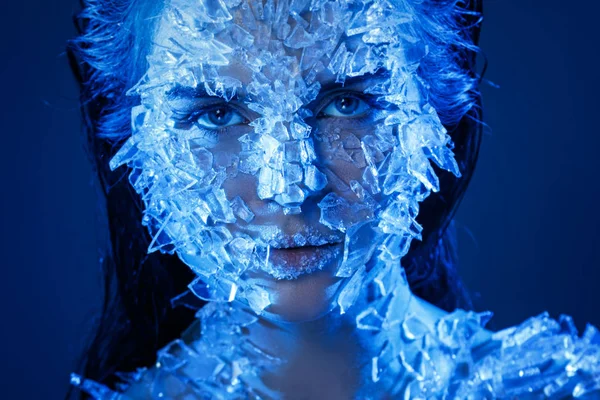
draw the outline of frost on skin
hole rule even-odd
[[[345,281],[336,298],[338,312],[354,318],[357,330],[374,335],[369,379],[362,384],[356,398],[380,398],[383,389],[389,398],[513,398],[526,395],[580,396],[598,389],[600,357],[598,332],[590,327],[580,339],[567,318],[558,323],[542,314],[516,327],[495,334],[481,353],[471,351],[490,315],[460,311],[444,316],[432,328],[417,315],[404,313],[412,298],[399,260],[407,253],[412,239],[420,239],[421,227],[416,221],[420,202],[440,185],[431,163],[460,176],[450,139],[428,99],[427,87],[415,72],[429,50],[415,30],[410,1],[326,1],[171,0],[164,10],[146,74],[129,92],[142,100],[132,111],[132,135],[111,161],[111,169],[125,164],[131,169],[129,180],[146,205],[143,222],[153,237],[149,250],[195,256],[202,261],[190,266],[199,277],[189,286],[192,293],[211,302],[197,313],[201,323],[201,339],[189,346],[177,340],[159,352],[156,369],[122,376],[124,383],[147,390],[141,398],[277,399],[280,395],[261,385],[261,372],[279,366],[282,360],[259,349],[241,334],[271,303],[270,292],[248,277],[247,271],[262,270],[279,279],[293,279],[320,269],[332,257],[340,260],[336,275]],[[339,129],[316,133],[306,120],[314,116],[307,106],[320,95],[322,74],[332,75],[337,83],[378,74],[383,77],[363,91],[376,97],[380,106],[368,135],[360,137]],[[244,175],[256,178],[255,197],[275,204],[285,215],[296,215],[309,197],[329,187],[336,188],[319,202],[320,222],[332,231],[329,237],[308,228],[287,239],[276,226],[265,226],[254,236],[227,229],[230,224],[251,224],[256,215],[242,197],[227,198],[226,183]],[[191,117],[182,117],[170,97],[176,92],[189,91],[231,101],[239,99],[257,115],[249,124],[252,129],[238,139],[240,150],[236,155],[219,150],[219,135]],[[271,249],[309,245],[320,246],[322,241],[344,244],[342,252],[319,247],[311,259],[301,260],[307,267],[291,269],[271,255]],[[98,399],[128,398],[75,375],[71,381]],[[332,162],[345,162],[361,172],[347,183],[328,168]],[[236,63],[245,67],[247,83],[227,69]],[[236,297],[246,303],[253,312],[230,305]],[[354,308],[357,299],[368,291],[370,301]],[[325,158],[317,156],[319,145],[328,148]]]

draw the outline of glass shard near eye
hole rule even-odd
[[[294,139],[300,140],[307,139],[309,136],[312,128],[307,124],[300,120],[296,119],[295,121],[291,123],[291,132]]]
[[[238,90],[242,87],[242,83],[237,79],[229,77],[216,77],[216,78],[209,80],[204,81],[204,85],[205,89],[209,95],[223,98],[227,102],[231,101],[235,97]]]
[[[328,67],[329,71],[335,75],[336,75],[336,82],[344,82],[345,78],[346,67],[351,54],[347,49],[343,42],[338,48],[331,58]]]

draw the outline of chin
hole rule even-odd
[[[274,322],[299,323],[317,320],[335,309],[338,291],[344,278],[335,277],[333,271],[325,269],[303,275],[295,279],[287,280],[273,280],[268,283],[272,304],[264,310],[263,317]]]

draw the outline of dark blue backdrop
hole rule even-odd
[[[556,0],[487,0],[482,45],[490,61],[487,78],[499,85],[501,89],[484,88],[487,123],[492,127],[483,142],[479,166],[459,214],[461,270],[468,286],[476,294],[478,308],[496,311],[495,329],[511,325],[544,310],[573,315],[581,328],[587,320],[600,325],[596,288],[600,282],[600,256],[595,249],[600,237],[597,203],[600,199],[596,163],[600,139],[597,126],[599,100],[597,10],[592,1],[572,3]],[[68,378],[92,318],[100,303],[100,274],[97,267],[97,202],[79,128],[75,88],[63,52],[65,41],[74,34],[70,18],[77,2],[35,0],[3,4],[1,74],[3,84],[1,98],[3,155],[0,159],[2,175],[2,252],[0,345],[2,360],[0,399],[60,399],[67,388]]]

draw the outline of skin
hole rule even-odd
[[[488,316],[459,310],[450,315],[412,295],[399,261],[412,238],[419,236],[420,226],[412,220],[417,212],[416,200],[438,188],[428,160],[460,176],[446,133],[413,72],[420,59],[407,43],[378,50],[378,65],[392,65],[391,77],[371,71],[342,85],[322,71],[315,77],[322,87],[318,97],[284,110],[294,98],[277,77],[280,66],[282,79],[303,75],[301,50],[291,49],[299,42],[282,43],[285,27],[308,26],[312,14],[291,15],[295,22],[273,27],[280,39],[258,30],[252,50],[266,63],[259,77],[253,77],[243,51],[211,53],[210,33],[198,29],[206,18],[222,18],[210,27],[219,35],[224,25],[243,26],[253,14],[227,21],[228,11],[213,9],[194,14],[195,5],[182,0],[176,6],[189,10],[194,22],[181,23],[187,15],[176,12],[158,26],[154,50],[163,48],[148,71],[161,82],[142,82],[142,105],[134,108],[134,125],[139,124],[122,155],[143,154],[123,162],[147,174],[135,190],[148,198],[144,201],[160,225],[160,245],[176,246],[179,257],[199,274],[207,294],[218,299],[199,311],[198,319],[181,338],[159,351],[157,364],[131,385],[122,398],[197,399],[196,388],[225,396],[297,399],[399,398],[453,396],[454,390],[471,390],[481,378],[479,390],[494,390],[503,373],[490,375],[495,362],[502,363],[504,346],[513,340],[510,329],[493,338],[482,328]],[[307,142],[274,139],[276,132],[267,129],[264,136],[247,136],[263,121],[263,117],[282,118],[284,130],[298,116],[310,125],[316,160],[304,156],[302,168],[317,168],[328,177],[324,188],[289,172],[299,165],[278,161],[276,152],[289,151],[288,144],[307,146]],[[163,88],[172,89],[173,76],[192,84],[206,66],[210,80],[211,66],[197,64],[185,56],[212,60],[213,74],[240,83],[238,97],[201,94],[193,87],[161,92]],[[356,185],[368,170],[365,161],[379,169],[384,192],[396,197],[363,195]],[[352,228],[344,239],[346,220],[331,231],[326,213],[340,212],[345,218],[371,229],[374,222],[383,236],[360,237]],[[248,155],[243,148],[261,145],[261,176],[234,168]],[[367,43],[389,43],[389,34],[411,36],[412,26],[400,23],[398,30],[373,29],[362,39]],[[251,259],[232,244],[231,237],[248,244],[247,237],[254,241],[251,269],[246,271],[240,261]],[[256,218],[234,220],[226,206],[238,199]],[[385,100],[375,102],[366,93],[379,79],[393,83],[383,90]],[[244,92],[267,81],[268,90],[247,104]],[[353,250],[350,263],[340,263],[343,238]],[[349,203],[362,206],[329,211],[325,200],[333,198],[334,205]],[[398,106],[384,125],[382,103]],[[251,293],[261,293],[260,287],[271,297],[268,307]],[[177,32],[184,32],[183,45],[173,50],[168,41],[178,39]],[[271,262],[260,263],[257,253],[265,245]],[[333,10],[321,9],[327,15],[316,30],[329,26]],[[378,253],[360,252],[370,238]],[[280,174],[283,167],[284,183],[270,179],[270,174]],[[368,57],[357,51],[347,66],[351,71],[355,58]],[[353,50],[357,42],[347,39],[343,44]],[[350,25],[348,33],[354,35],[361,25]],[[257,3],[245,3],[238,11],[254,7]],[[368,9],[378,15],[392,10]],[[342,33],[344,20],[333,31]],[[399,128],[387,135],[380,130]],[[470,372],[471,364],[483,370]],[[367,174],[362,184],[373,182]],[[336,298],[340,307],[332,313]],[[276,182],[281,188],[265,187]],[[516,340],[523,339],[517,327]],[[218,295],[229,294],[229,302]],[[222,284],[226,291],[213,290]],[[233,300],[238,289],[243,294]],[[397,68],[404,60],[406,69]]]
[[[278,227],[287,238],[306,230],[335,241],[335,257],[323,265],[321,270],[290,280],[281,280],[259,271],[250,272],[249,276],[272,293],[272,304],[264,312],[273,320],[292,322],[313,320],[332,310],[334,297],[343,279],[335,277],[335,272],[341,258],[343,235],[319,223],[320,211],[317,205],[328,193],[334,193],[351,201],[360,201],[350,189],[350,181],[360,181],[364,168],[359,168],[352,162],[334,157],[331,143],[359,139],[372,132],[376,125],[375,121],[382,111],[368,104],[372,99],[363,93],[365,89],[384,80],[383,75],[361,77],[357,79],[351,79],[342,87],[328,71],[318,75],[318,80],[324,88],[316,99],[305,107],[315,115],[307,120],[313,129],[318,166],[328,178],[328,184],[323,190],[312,194],[301,204],[301,214],[285,215],[281,206],[271,200],[261,200],[257,194],[257,176],[239,173],[235,177],[226,179],[222,186],[229,200],[239,196],[256,216],[249,225],[240,219],[234,224],[226,224],[229,231],[235,234],[241,232],[255,238],[264,227]],[[249,109],[241,99],[229,102],[213,97],[197,97],[194,93],[183,93],[169,97],[168,103],[183,118],[177,122],[182,129],[188,129],[194,118],[213,128],[207,128],[214,158],[228,163],[232,155],[239,154],[242,150],[239,138],[254,131],[249,123],[257,118],[257,113]],[[299,257],[315,257],[316,248],[306,247],[302,249],[272,249],[272,262],[300,263]],[[242,63],[234,58],[230,65],[220,68],[219,74],[240,80],[244,88],[251,82],[250,73]],[[232,122],[220,128],[214,123],[220,115],[228,116],[233,113]],[[199,262],[194,256],[183,256],[184,263],[191,264]],[[347,115],[343,114],[345,104],[357,109]],[[360,150],[354,150],[358,159],[364,156]],[[373,201],[382,201],[376,195]]]
[[[350,188],[352,181],[361,181],[365,164],[359,140],[381,127],[382,110],[372,97],[364,93],[366,89],[389,78],[383,73],[348,79],[344,85],[335,82],[335,77],[325,70],[316,76],[322,87],[317,98],[302,106],[313,114],[304,121],[311,125],[317,166],[327,177],[328,184],[320,191],[311,192],[301,205],[301,214],[285,214],[282,207],[271,199],[261,199],[257,192],[258,180],[255,175],[239,173],[224,180],[222,186],[229,201],[239,196],[256,216],[250,223],[239,220],[225,226],[234,235],[242,233],[256,239],[270,229],[277,228],[285,240],[299,233],[309,231],[314,237],[325,238],[332,256],[323,263],[318,246],[299,246],[295,243],[280,244],[272,249],[272,262],[290,265],[294,268],[305,269],[308,262],[321,263],[318,270],[288,280],[276,278],[264,271],[249,271],[244,278],[253,280],[253,284],[267,289],[271,297],[271,303],[244,335],[262,350],[285,360],[285,367],[270,371],[260,377],[264,385],[290,399],[319,398],[350,399],[371,370],[364,369],[373,355],[371,349],[386,340],[385,335],[376,336],[356,329],[355,315],[351,312],[342,316],[338,313],[332,313],[337,295],[347,279],[335,276],[342,256],[344,234],[330,229],[319,222],[321,211],[317,205],[328,194],[333,193],[351,202],[382,203],[382,195],[367,195],[367,199],[359,199]],[[196,145],[210,149],[216,164],[228,169],[242,150],[240,138],[253,132],[252,122],[261,116],[244,102],[245,89],[252,83],[251,70],[233,53],[227,55],[229,64],[218,68],[218,76],[235,78],[242,83],[238,98],[227,101],[185,89],[171,93],[162,99],[174,113],[173,125],[184,132],[200,125],[205,135]],[[412,295],[407,285],[399,288],[391,307],[393,319],[400,321],[408,314],[416,314],[430,326],[444,313]],[[167,45],[169,28],[163,20],[156,33],[155,46]],[[294,57],[288,72],[297,74],[300,69],[301,52],[286,48],[286,55]],[[144,397],[147,389],[143,382],[131,387],[127,394],[134,398]],[[193,267],[202,264],[201,256],[185,254],[178,254],[184,262]],[[342,144],[354,161],[337,157],[334,148]],[[192,327],[185,340],[191,344],[203,339]],[[356,38],[343,41],[350,50],[356,46]],[[364,291],[356,301],[364,306],[368,300]],[[268,42],[264,40],[256,48],[269,52]],[[236,300],[233,307],[246,307]],[[225,24],[243,23],[235,19]]]
[[[245,336],[264,352],[276,355],[285,362],[283,366],[267,372],[260,377],[261,383],[285,399],[302,399],[325,398],[335,400],[342,400],[356,398],[356,392],[371,372],[363,367],[369,363],[374,344],[387,340],[385,336],[372,335],[367,332],[357,330],[351,316],[342,317],[330,313],[316,320],[300,323],[288,323],[276,322],[260,316],[258,322],[250,326]],[[125,398],[137,399],[152,398],[152,387],[160,387],[162,392],[174,399],[190,399],[182,394],[181,382],[166,375],[157,378],[157,369],[152,368],[143,376],[142,380],[130,386],[125,394]],[[406,296],[397,301],[400,305],[404,302],[406,307],[399,307],[400,313],[419,315],[422,322],[431,328],[440,317],[444,316],[445,312],[418,298],[410,295],[407,290]],[[197,374],[204,360],[197,355],[191,358],[178,351],[177,356],[187,361],[190,378],[203,378]],[[199,330],[199,323],[195,323],[181,337],[188,345],[193,347],[195,343],[202,340]],[[474,347],[489,340],[490,333],[482,329],[477,335]],[[378,398],[388,399],[385,394],[388,389],[382,381]],[[193,391],[190,387],[184,393],[192,396]]]

